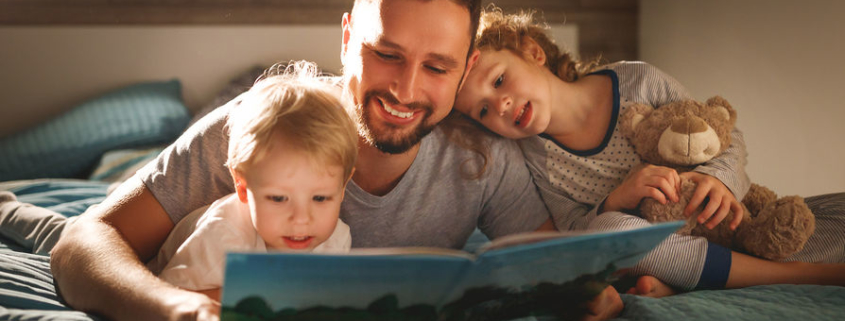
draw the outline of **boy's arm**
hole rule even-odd
[[[214,319],[215,303],[205,295],[176,288],[159,279],[146,268],[143,262],[154,256],[172,228],[173,223],[161,205],[138,178],[134,177],[124,183],[98,207],[82,215],[75,223],[68,226],[51,254],[51,266],[58,292],[71,307],[117,320],[192,320],[201,315]]]

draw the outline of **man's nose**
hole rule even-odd
[[[391,93],[399,100],[400,104],[409,104],[414,102],[414,97],[418,81],[419,71],[413,64],[406,64],[401,67],[401,72],[394,81],[391,87]]]

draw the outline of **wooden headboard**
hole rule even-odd
[[[5,0],[0,3],[0,25],[159,25],[164,24],[223,25],[305,25],[336,24],[343,13],[351,9],[354,0],[121,0]],[[542,13],[547,23],[561,24],[562,23],[578,25],[581,56],[587,58],[600,55],[608,61],[637,59],[638,9],[638,0],[502,0],[494,1],[484,0],[484,5],[493,2],[507,12],[523,9],[536,9]]]

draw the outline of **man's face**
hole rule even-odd
[[[364,5],[352,12],[353,16],[345,15],[343,22],[343,48],[344,76],[348,81],[348,89],[355,103],[359,134],[366,142],[384,152],[395,154],[403,153],[413,147],[443,119],[451,110],[456,92],[465,69],[465,63],[471,40],[469,35],[470,17],[467,9],[447,0],[422,1],[408,0],[385,0],[371,5]]]

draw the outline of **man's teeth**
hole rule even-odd
[[[413,114],[413,112],[401,112],[390,107],[385,104],[383,104],[385,110],[391,114],[392,115],[401,118],[410,118]]]

